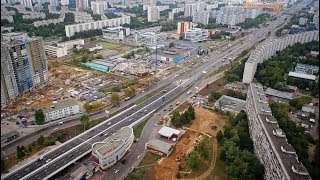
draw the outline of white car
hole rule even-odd
[[[206,74],[206,71],[203,71],[204,74]]]
[[[115,172],[115,174],[119,172],[119,170],[115,170],[114,174]]]

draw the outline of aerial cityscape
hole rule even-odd
[[[178,179],[201,180],[320,180],[319,139],[319,0],[313,0],[95,0],[1,0],[1,180],[173,180]]]

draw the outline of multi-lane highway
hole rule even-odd
[[[187,74],[181,77],[173,77],[165,79],[162,83],[172,83],[167,89],[157,94],[138,105],[132,107],[105,122],[70,140],[64,143],[55,149],[43,155],[42,159],[34,160],[17,170],[2,178],[5,179],[11,180],[21,179],[48,179],[78,159],[91,152],[91,145],[95,142],[104,140],[107,136],[115,132],[123,126],[127,126],[136,121],[140,120],[153,112],[189,87],[197,86],[195,84],[200,84],[208,74],[229,61],[223,61],[228,57],[234,57],[242,52],[243,50],[248,49],[254,44],[265,38],[269,30],[274,31],[275,29],[269,27],[277,27],[283,23],[284,23],[284,18],[277,18],[277,20],[269,23],[269,26],[263,27],[252,33],[249,37],[245,37],[233,43],[230,49],[223,48],[217,53],[210,54],[208,57],[208,61],[193,69],[190,67]],[[173,83],[175,80],[179,80],[175,83]]]

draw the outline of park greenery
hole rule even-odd
[[[229,89],[225,90],[222,94],[222,92],[215,92],[217,91],[211,92],[211,93],[208,98],[208,100],[211,104],[212,103],[216,101],[224,94],[228,96],[244,100],[246,100],[246,95],[247,94],[243,93]]]
[[[87,111],[91,111],[104,105],[99,101],[94,101],[96,102],[85,103],[83,106],[83,108]]]
[[[134,95],[136,91],[134,87],[131,86],[124,89],[125,96],[126,96],[130,97]]]
[[[35,111],[35,121],[37,125],[41,125],[45,123],[45,116],[42,109],[39,109]]]
[[[226,95],[229,96],[240,99],[245,100],[246,100],[246,95],[247,94],[243,93],[229,89],[228,88],[225,92]]]
[[[19,147],[21,146],[17,146],[16,153],[18,159],[19,159],[23,158],[26,154],[27,152],[27,148],[26,150],[25,146],[23,146]]]
[[[319,56],[315,57],[310,55],[310,51],[319,51],[319,41],[314,41],[309,43],[304,44],[298,43],[277,53],[270,59],[259,64],[255,76],[259,82],[265,86],[273,88],[282,91],[291,91],[286,84],[296,86],[300,89],[305,89],[310,90],[312,96],[316,96],[318,93],[319,86],[318,82],[313,81],[300,78],[295,78],[291,77],[285,78],[286,74],[294,70],[296,64],[299,63],[313,65],[317,65]]]
[[[247,117],[246,112],[242,111],[236,115],[231,121],[231,127],[227,127],[224,132],[218,130],[217,137],[218,141],[221,148],[220,155],[220,159],[226,163],[229,179],[263,179],[264,172],[264,168],[257,158],[254,154],[253,149],[253,143],[250,137]]]
[[[208,100],[211,104],[212,103],[219,99],[222,95],[222,93],[214,91],[215,92],[211,92],[211,94],[209,96]]]
[[[177,110],[173,111],[173,114],[171,120],[172,124],[177,127],[180,127],[191,122],[191,121],[195,119],[195,113],[194,108],[190,105],[188,109],[183,113],[181,115]]]
[[[210,153],[211,147],[210,147],[212,140],[211,138],[205,137],[200,143],[196,145],[193,151],[189,154],[187,158],[187,162],[190,168],[191,169],[196,171],[200,169],[203,165],[204,166],[203,162],[208,161],[210,162],[212,158],[212,153]],[[208,164],[210,164],[209,162]],[[179,176],[178,174],[177,176]]]
[[[96,29],[92,30],[84,31],[80,32],[76,32],[75,35],[71,36],[72,37],[63,36],[61,40],[62,42],[70,40],[78,39],[89,38],[96,36],[101,36],[102,34],[102,30],[100,29]]]
[[[22,19],[22,14],[17,11],[17,9],[13,8],[9,10],[13,10],[17,12],[16,13],[13,17],[14,21],[13,23],[9,23],[8,21],[4,20],[1,19],[1,26],[9,26],[14,27],[13,32],[19,32],[24,31],[22,32],[27,32],[29,36],[40,36],[45,38],[48,37],[54,36],[58,37],[62,37],[65,36],[65,25],[69,24],[74,23],[74,17],[73,13],[66,13],[65,16],[64,22],[55,24],[50,24],[46,26],[42,26],[36,27],[33,24],[34,21],[38,21],[43,19],[31,19],[33,20],[27,19]],[[59,16],[59,14],[53,14],[48,12],[50,11],[46,10],[42,10],[46,15],[46,19],[57,19]]]
[[[289,112],[289,107],[285,104],[272,101],[270,104],[270,106],[273,116],[278,120],[279,126],[284,132],[288,141],[288,143],[292,145],[294,148],[298,157],[299,161],[303,163],[304,165],[308,170],[312,179],[319,179],[319,140],[315,143],[313,139],[310,134],[304,133],[304,128],[296,125],[288,116]],[[315,144],[317,145],[315,155],[315,159],[313,160],[309,160],[308,152],[309,146],[314,144]]]
[[[80,122],[83,127],[84,131],[86,131],[84,130],[88,127],[89,123],[89,116],[85,114],[80,117]]]
[[[226,80],[229,82],[242,81],[243,75],[245,64],[245,63],[247,60],[247,58],[243,58],[245,59],[242,59],[240,64],[236,66],[232,67],[226,71],[225,76],[226,74]]]
[[[306,104],[310,103],[312,100],[312,98],[308,96],[300,96],[302,97],[295,98],[289,101],[289,105],[297,109],[297,110],[301,110],[302,107]]]
[[[265,22],[270,18],[270,14],[266,13],[264,13],[257,16],[258,17],[251,19],[253,18],[247,18],[244,22],[237,24],[239,26],[244,29],[255,28],[259,28],[259,25]]]
[[[231,33],[223,31],[219,31],[221,32],[216,32],[216,33],[210,36],[211,41],[212,40],[225,39],[226,39],[226,38],[231,36]],[[232,40],[236,37],[232,37],[230,39]]]
[[[118,93],[113,93],[111,96],[111,102],[114,104],[118,104],[120,100],[120,97]]]
[[[127,80],[120,84],[115,85],[111,87],[103,88],[99,89],[99,91],[107,93],[108,92],[120,92],[121,90],[134,85],[138,83],[138,79],[136,78],[132,79]]]

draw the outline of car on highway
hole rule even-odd
[[[45,161],[47,162],[45,163],[49,163],[51,160],[51,159],[49,159]]]
[[[106,125],[111,125],[113,123],[111,122],[110,122]]]

